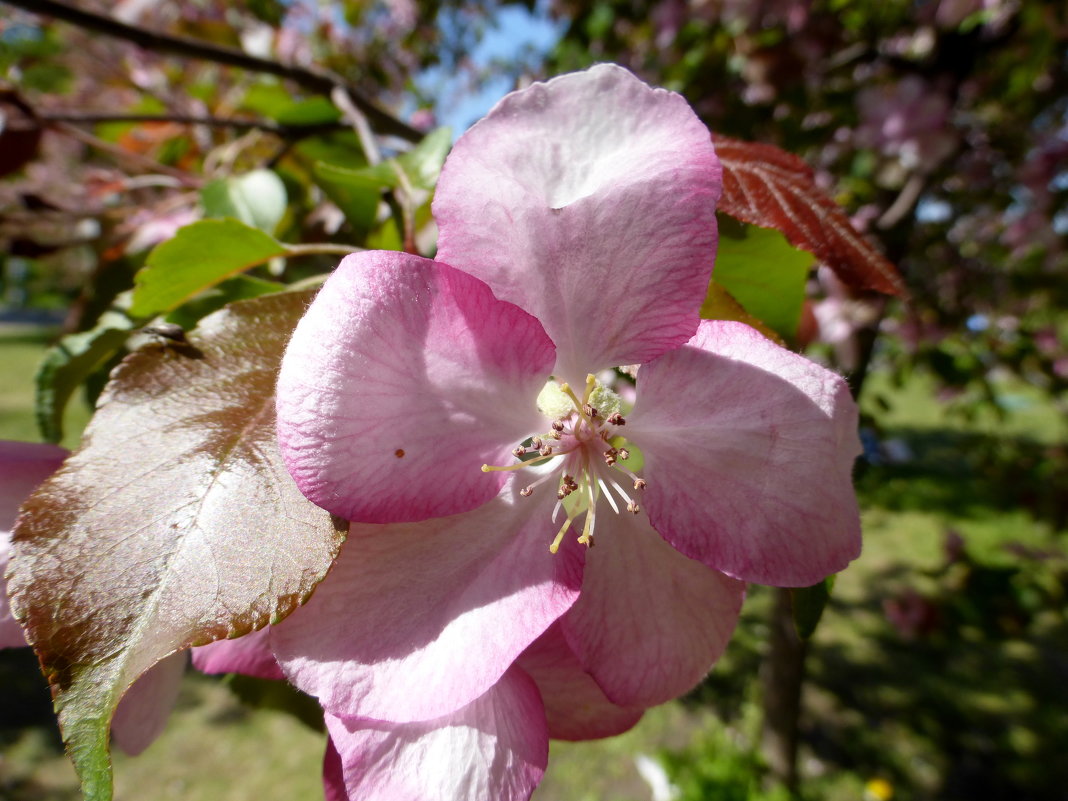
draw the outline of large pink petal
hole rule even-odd
[[[614,736],[632,728],[643,715],[644,707],[622,707],[612,703],[585,669],[567,643],[558,622],[530,646],[515,663],[533,678],[539,689],[545,706],[549,736],[556,739],[569,740],[588,740]]]
[[[271,631],[274,650],[287,676],[296,686],[317,697],[330,714],[401,722],[432,719],[452,712],[479,696],[497,681],[516,657],[575,601],[581,581],[581,547],[573,543],[555,555],[548,551],[554,529],[548,518],[556,496],[545,492],[523,499],[510,483],[497,499],[469,513],[412,524],[377,526],[353,524],[336,564],[307,605]]]
[[[328,763],[323,779],[328,783],[327,797],[366,801],[526,801],[543,776],[548,757],[548,738],[541,700],[534,682],[520,670],[511,670],[484,695],[449,716],[421,723],[393,724],[326,716],[327,729],[340,759],[345,794],[336,789],[337,771]]]
[[[265,679],[284,679],[283,674],[270,647],[270,627],[266,627],[234,639],[219,640],[204,646],[192,648],[192,664],[198,670],[207,674],[235,673]]]
[[[445,265],[400,252],[364,252],[347,257],[325,284],[296,330],[283,361],[278,386],[278,430],[283,456],[300,489],[316,504],[345,519],[363,522],[407,522],[467,511],[493,498],[505,480],[501,473],[481,473],[481,465],[512,463],[511,448],[545,427],[534,402],[554,363],[554,347],[536,320],[511,304],[496,300],[487,285]]]
[[[635,410],[628,416],[627,434],[645,455],[645,503],[652,525],[681,552],[743,580],[781,586],[808,586],[843,568],[860,553],[859,513],[851,478],[852,464],[860,449],[857,431],[857,409],[842,377],[776,345],[741,322],[706,321],[688,345],[641,367]]]
[[[724,649],[735,626],[744,595],[743,584],[682,555],[665,543],[641,513],[634,515],[625,513],[598,523],[597,546],[587,554],[581,597],[559,623],[569,644],[610,700],[621,705],[650,707],[683,694],[703,679]]]
[[[693,334],[715,256],[717,237],[714,211],[722,186],[721,171],[707,130],[680,95],[649,87],[621,67],[601,64],[585,72],[561,76],[509,95],[457,142],[442,171],[433,206],[440,231],[437,257],[486,281],[497,295],[536,315],[558,348],[557,375],[578,383],[601,368],[643,362],[686,341]]]
[[[135,756],[145,750],[162,732],[177,699],[187,660],[187,655],[183,650],[160,661],[138,678],[123,696],[115,711],[112,722],[112,735],[117,746],[128,755]]]
[[[53,445],[10,441],[0,441],[0,648],[27,646],[23,631],[12,615],[7,597],[5,576],[10,555],[10,536],[21,504],[41,482],[57,469],[68,454],[65,449]]]

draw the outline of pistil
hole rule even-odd
[[[646,481],[619,463],[631,457],[625,441],[613,431],[627,423],[619,409],[619,396],[600,384],[592,374],[588,375],[581,399],[568,384],[550,381],[539,396],[539,408],[553,418],[546,433],[534,436],[511,451],[519,462],[511,465],[482,465],[483,472],[540,468],[559,458],[558,467],[551,469],[520,490],[520,496],[529,497],[540,486],[560,476],[552,519],[556,521],[562,509],[567,515],[550,546],[550,551],[556,554],[567,530],[582,514],[583,524],[578,542],[592,548],[597,524],[597,507],[602,494],[616,515],[623,509],[633,514],[640,512],[640,505],[604,468],[619,470],[630,478],[636,491],[642,491]]]

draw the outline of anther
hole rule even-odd
[[[634,481],[633,486],[635,490],[642,490],[646,487],[647,483],[644,479],[639,478]]]
[[[637,514],[640,510],[640,505],[633,501],[629,501],[627,505],[627,511],[633,514]]]
[[[620,413],[616,412],[607,418],[607,423],[618,426],[622,426],[626,424],[626,420]]]
[[[553,454],[553,446],[545,445],[538,448],[540,456],[545,457],[549,456]]]
[[[616,456],[620,453],[614,448],[609,448],[603,452],[603,457],[606,465],[613,466],[616,461]]]
[[[630,454],[629,450],[625,448],[619,448],[618,451],[618,455],[620,459],[625,461],[629,458]]]
[[[540,451],[542,449],[543,445],[542,441],[540,437],[534,436],[531,441],[531,445],[532,449]]]
[[[599,415],[598,409],[587,403],[583,405],[582,410],[585,415],[592,420],[596,419]]]
[[[517,458],[521,458],[526,452],[526,448],[519,446],[512,450],[512,454]]]
[[[520,495],[524,497],[530,497],[533,493],[533,486],[528,486],[520,490]]]
[[[553,431],[558,433],[563,431],[565,426],[563,420],[555,420],[550,424]]]

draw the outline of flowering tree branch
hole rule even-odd
[[[219,45],[189,37],[173,35],[132,26],[108,16],[77,8],[61,0],[0,0],[10,5],[38,14],[47,15],[84,28],[128,41],[147,50],[210,61],[256,72],[271,74],[293,82],[309,91],[329,96],[337,88],[343,89],[379,134],[395,136],[413,142],[423,138],[420,132],[380,108],[360,90],[350,85],[339,76],[319,67],[299,67],[256,57],[234,48]]]

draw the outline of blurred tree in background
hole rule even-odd
[[[924,476],[895,453],[890,435],[900,389],[916,375],[933,376],[941,399],[965,419],[1003,419],[1023,383],[1061,415],[1068,413],[1068,281],[1068,6],[1039,0],[659,0],[556,1],[525,11],[554,19],[561,38],[548,52],[516,51],[483,64],[470,57],[485,34],[500,23],[502,5],[490,0],[155,2],[141,0],[0,3],[0,313],[9,319],[63,316],[64,338],[45,363],[38,413],[47,436],[58,438],[67,399],[83,382],[91,400],[124,352],[131,327],[128,292],[152,248],[199,219],[233,217],[281,241],[336,246],[261,260],[245,275],[228,278],[194,304],[167,312],[183,327],[229,300],[265,293],[328,269],[350,245],[433,253],[429,197],[451,137],[433,128],[460,98],[503,76],[522,82],[608,60],[625,65],[648,81],[683,93],[716,134],[771,143],[804,157],[827,188],[904,273],[911,297],[899,304],[848,289],[822,268],[809,280],[807,309],[791,338],[853,375],[858,394],[875,359],[894,379],[867,384],[871,470],[860,481],[868,506],[912,512],[930,504],[1026,511],[1059,534],[1068,522],[1068,449],[1063,441],[949,436],[913,450],[943,471]],[[947,655],[1015,638],[1045,642],[1042,613],[1063,612],[1063,542],[1051,552],[1017,547],[1012,565],[975,558],[945,529],[946,550],[931,558],[918,591],[910,586],[885,600],[879,614],[891,628],[863,630],[897,661],[861,663],[836,640],[809,676],[875,720],[930,703]],[[946,668],[950,678],[983,676],[915,726],[925,739],[902,746],[900,760],[885,757],[895,744],[864,734],[864,720],[814,731],[821,753],[859,771],[885,759],[895,783],[923,789],[916,797],[993,798],[1023,791],[1054,799],[1059,776],[1007,771],[995,782],[982,759],[1019,749],[1040,765],[1052,746],[991,737],[977,746],[961,733],[1007,677],[980,660]],[[676,777],[688,796],[754,797],[752,754],[726,758],[703,774],[697,752],[674,759]],[[699,698],[744,696],[761,647],[743,637]],[[905,762],[925,746],[944,751],[947,776],[941,784]],[[902,669],[923,675],[891,702],[865,696],[865,687],[903,682]],[[1064,668],[1057,663],[1032,683],[1055,693]],[[756,594],[755,617],[769,618],[772,598]],[[108,30],[78,14],[91,11],[118,22]],[[847,595],[841,606],[863,619],[864,605]],[[1040,732],[1063,732],[1063,724],[1042,718]],[[728,737],[716,735],[710,748],[729,751]],[[1031,682],[1032,661],[1017,670]],[[440,93],[443,74],[455,94]],[[989,731],[1005,722],[991,713]]]

